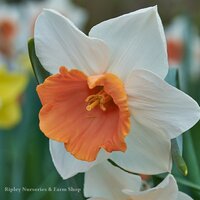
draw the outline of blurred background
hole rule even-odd
[[[168,55],[170,67],[169,73],[166,79],[170,84],[178,87],[191,96],[200,104],[200,39],[199,35],[200,29],[200,1],[196,0],[120,0],[48,0],[44,1],[40,0],[10,0],[4,1],[0,0],[0,5],[0,199],[27,200],[47,199],[70,200],[80,200],[84,199],[82,191],[84,175],[80,174],[64,182],[56,171],[51,160],[48,144],[48,140],[40,131],[38,125],[38,114],[41,107],[38,97],[35,90],[37,83],[32,70],[28,55],[27,44],[28,39],[33,37],[34,27],[35,20],[43,8],[52,8],[57,10],[70,19],[83,31],[87,34],[92,26],[102,21],[149,6],[158,5],[158,10],[165,28],[168,50]],[[198,123],[188,132],[183,134],[183,156],[188,166],[189,171],[188,176],[184,177],[175,166],[173,172],[181,190],[187,193],[196,200],[200,200],[200,123]],[[41,190],[49,187],[67,188],[66,187],[80,188],[82,192],[55,192]],[[35,191],[19,192],[4,191],[7,186],[13,189],[25,187],[26,188],[42,188],[39,192]],[[150,182],[157,183],[160,181],[160,177],[154,177],[149,179]]]

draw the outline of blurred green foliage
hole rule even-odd
[[[41,199],[48,200],[53,200],[57,199],[59,200],[84,199],[83,194],[83,184],[84,175],[80,174],[66,181],[62,180],[62,179],[55,169],[53,165],[49,151],[49,146],[48,139],[40,132],[39,127],[38,113],[41,106],[35,90],[36,86],[36,82],[34,77],[31,77],[30,82],[23,98],[22,106],[23,112],[23,121],[11,130],[0,130],[0,199],[5,200],[37,200]],[[44,189],[65,188],[72,187],[81,189],[81,193],[75,192],[29,192],[5,192],[5,187],[11,187],[20,188],[24,187],[29,188],[46,188]]]

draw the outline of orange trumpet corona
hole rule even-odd
[[[60,67],[60,72],[47,78],[44,82],[37,87],[37,91],[43,106],[39,114],[40,122],[40,128],[48,138],[64,143],[66,150],[80,160],[91,161],[95,160],[100,149],[103,148],[108,152],[117,151],[125,151],[126,149],[125,136],[129,133],[130,127],[130,114],[128,109],[127,96],[122,81],[116,76],[114,74],[108,73],[100,75],[88,76],[78,70],[72,70],[68,71],[65,67]]]

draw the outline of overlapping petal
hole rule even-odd
[[[142,183],[141,178],[138,176],[133,175],[120,170],[119,168],[114,167],[107,162],[104,162],[93,167],[88,171],[86,172],[85,176],[84,193],[86,197],[91,197],[90,200],[148,200],[189,200],[193,199],[184,193],[179,192],[177,183],[174,177],[170,174],[159,184],[155,187],[142,191],[141,192],[141,187]]]
[[[159,199],[166,200],[180,200],[182,199],[178,199],[178,187],[176,181],[172,175],[168,175],[159,185],[151,189],[141,192],[136,192],[129,190],[126,189],[122,191],[128,196],[130,200],[161,200]]]
[[[149,129],[142,126],[136,121],[132,118],[131,122],[132,130],[127,137],[126,141],[127,143],[127,150],[125,153],[119,152],[113,152],[111,155],[111,159],[115,162],[120,166],[129,171],[137,173],[146,174],[157,174],[162,173],[167,171],[170,172],[171,170],[171,147],[170,140],[157,132],[153,132]]]
[[[135,120],[142,126],[146,127],[150,131],[157,133],[162,134],[169,138],[174,138],[191,128],[200,118],[200,108],[198,104],[190,97],[181,91],[171,86],[156,75],[149,71],[143,70],[133,70],[126,82],[125,85],[128,96],[129,107],[132,114]]]
[[[166,44],[165,37],[162,24],[159,16],[157,12],[157,7],[148,7],[150,8],[143,9],[127,14],[121,16],[101,23],[93,27],[90,32],[89,36],[102,39],[109,47],[111,52],[111,56],[109,64],[109,71],[119,76],[120,78],[125,79],[132,69],[147,69],[157,74],[162,78],[166,76],[168,69],[167,53],[166,48]]]
[[[72,155],[68,152],[66,150],[63,143],[51,140],[50,141],[50,151],[52,158],[54,164],[58,172],[61,176],[63,179],[67,179],[79,173],[88,171],[91,167],[107,159],[108,158],[108,154],[102,150],[100,152],[98,155],[97,159],[93,162],[91,162],[81,161],[77,159]]]
[[[36,53],[40,61],[46,70],[53,74],[58,73],[60,66],[65,66],[69,68],[69,69],[76,68],[80,69],[88,75],[95,74],[99,74],[104,73],[108,65],[108,61],[109,51],[106,45],[99,39],[90,38],[88,37],[74,26],[69,20],[55,11],[51,10],[44,10],[39,16],[36,22],[35,27],[35,33],[34,33]]]
[[[104,198],[110,200],[126,200],[127,196],[126,195],[122,193],[122,189],[127,188],[127,189],[131,189],[135,191],[139,191],[141,184],[141,180],[139,176],[134,176],[136,175],[129,174],[123,171],[118,168],[114,167],[109,163],[108,162],[104,162],[95,166],[85,173],[84,195],[87,197],[99,197]]]

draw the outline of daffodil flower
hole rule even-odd
[[[21,118],[21,114],[20,101],[19,103],[20,96],[24,90],[27,82],[27,80],[25,76],[20,74],[14,73],[9,72],[2,68],[0,70],[0,128],[2,129],[6,129],[11,128],[17,124],[20,120]]]
[[[50,140],[50,150],[55,166],[63,178],[68,178],[80,172],[84,172],[94,165],[109,157],[120,166],[130,171],[145,174],[155,174],[171,170],[171,139],[176,137],[193,126],[200,119],[200,108],[194,100],[181,91],[167,84],[164,80],[168,70],[166,43],[162,24],[156,7],[149,7],[101,23],[93,27],[87,36],[79,30],[65,17],[53,10],[44,10],[39,16],[36,22],[34,35],[36,53],[41,63],[47,71],[53,74],[36,88],[43,106],[39,115],[41,129]]]
[[[84,192],[85,197],[92,197],[88,200],[162,200],[191,200],[193,199],[184,193],[179,191],[176,181],[172,175],[168,175],[160,184],[153,188],[147,190],[141,191],[142,186],[142,182],[140,177],[135,175],[129,174],[123,171],[118,168],[113,167],[110,163],[106,162],[95,166],[85,173]]]

